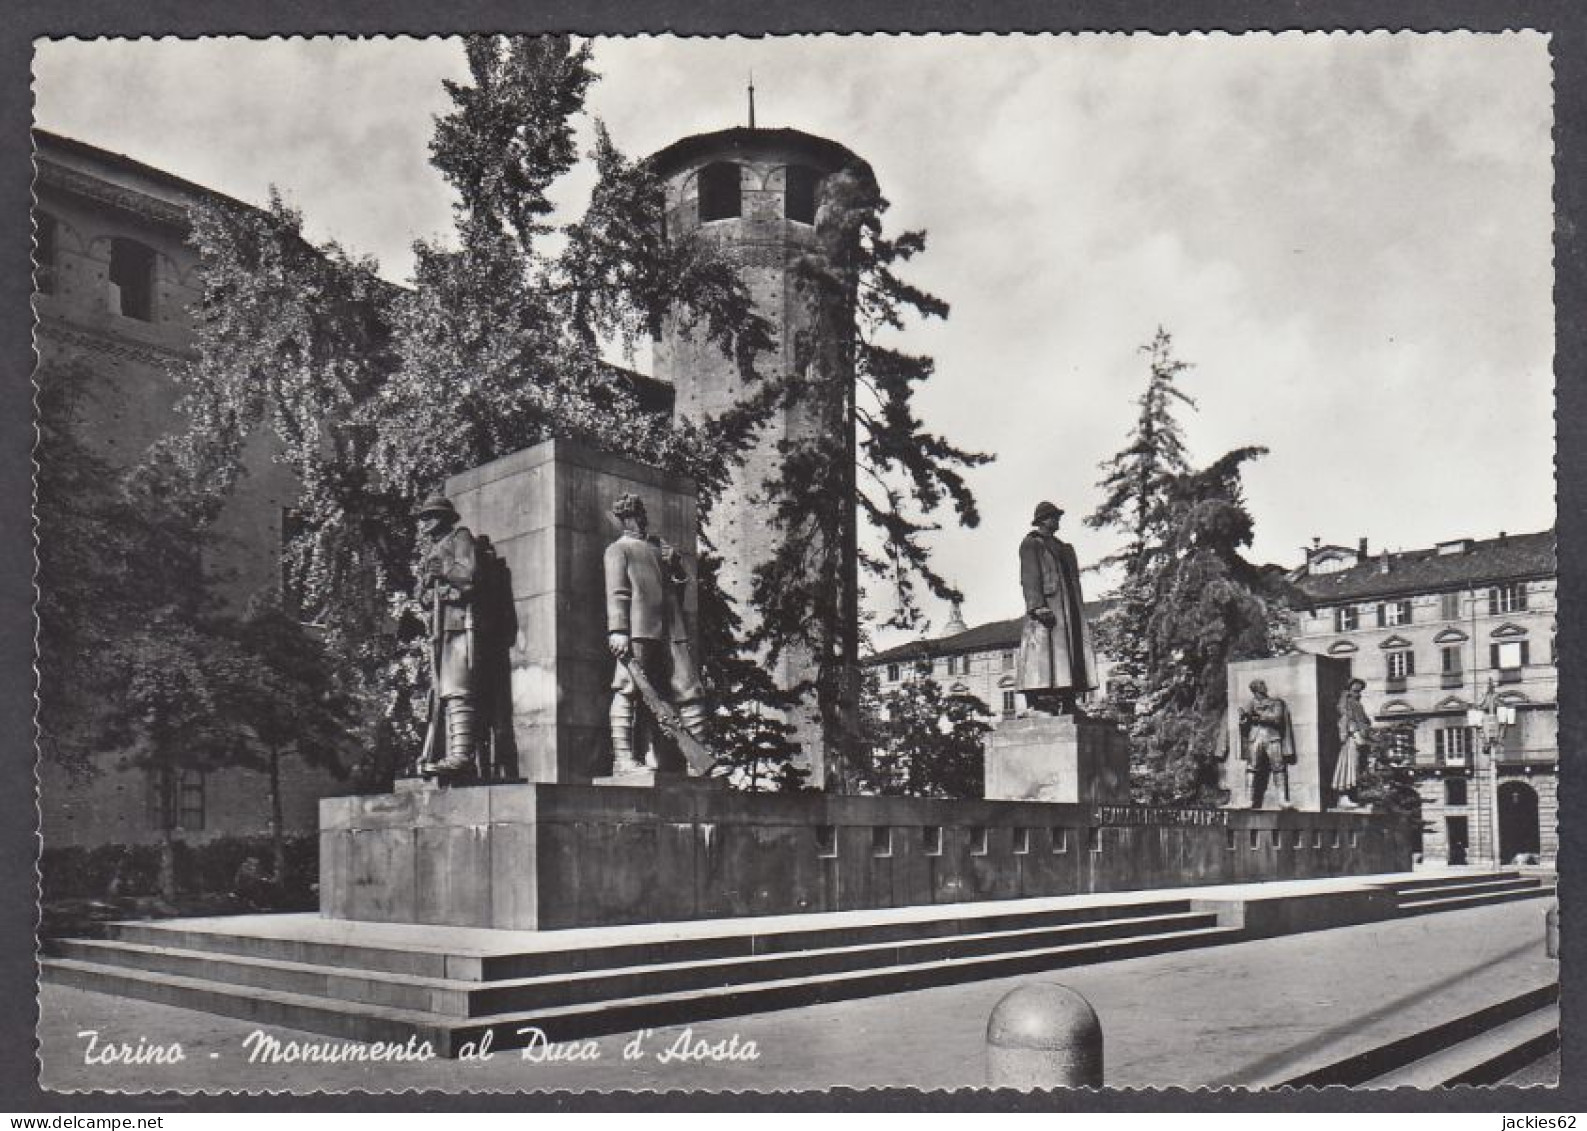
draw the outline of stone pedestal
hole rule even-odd
[[[636,788],[527,784],[330,798],[320,801],[320,899],[323,918],[531,930],[907,907],[1104,892],[1389,873],[1410,869],[1413,826],[1398,818],[1367,814],[1168,809],[1129,805],[756,793],[708,788]]]
[[[1350,664],[1343,660],[1306,653],[1292,655],[1231,663],[1227,669],[1229,709],[1227,721],[1229,757],[1222,765],[1222,787],[1230,791],[1229,805],[1243,809],[1250,806],[1252,781],[1240,751],[1239,708],[1251,699],[1250,682],[1260,679],[1266,682],[1269,695],[1286,701],[1294,732],[1297,761],[1289,767],[1289,807],[1314,812],[1324,809],[1325,788],[1332,778],[1340,750],[1337,705],[1350,680]],[[1276,809],[1285,805],[1282,781],[1275,778],[1268,786],[1263,807]]]
[[[1126,736],[1114,724],[1103,720],[1039,715],[1005,721],[996,727],[989,737],[985,757],[985,798],[990,799],[1100,804],[1126,804],[1130,801],[1128,744]]]
[[[685,617],[693,632],[695,624],[696,499],[693,484],[626,459],[555,439],[449,478],[445,489],[467,527],[491,540],[507,571],[515,623],[509,657],[512,730],[520,774],[531,782],[585,783],[610,770],[609,708],[614,661],[607,650],[603,560],[604,548],[621,533],[608,508],[619,495],[633,491],[645,501],[651,531],[684,553],[692,577],[685,596]]]
[[[600,786],[610,786],[671,789],[722,790],[727,788],[727,780],[721,777],[696,776],[681,772],[648,768],[641,771],[595,777],[593,784]]]

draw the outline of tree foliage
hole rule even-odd
[[[1120,577],[1109,608],[1096,627],[1098,648],[1114,660],[1112,684],[1103,711],[1125,724],[1133,718],[1137,698],[1148,671],[1147,638],[1140,630],[1150,615],[1163,553],[1170,537],[1168,496],[1175,478],[1190,471],[1182,427],[1175,412],[1177,404],[1195,408],[1195,402],[1177,386],[1178,379],[1192,366],[1174,356],[1171,335],[1160,326],[1151,341],[1138,349],[1148,357],[1148,384],[1139,398],[1137,419],[1122,449],[1101,465],[1103,500],[1085,521],[1093,529],[1114,529],[1125,537],[1124,546],[1098,564],[1119,569]]]
[[[1113,604],[1099,628],[1100,647],[1118,660],[1107,710],[1131,731],[1132,788],[1139,801],[1161,804],[1215,803],[1216,762],[1226,757],[1227,665],[1233,661],[1274,655],[1288,650],[1288,587],[1280,571],[1258,568],[1241,554],[1253,539],[1254,522],[1244,500],[1240,469],[1267,450],[1253,445],[1232,450],[1201,470],[1192,470],[1173,403],[1194,404],[1173,383],[1190,366],[1173,356],[1171,336],[1161,328],[1144,350],[1151,362],[1147,388],[1139,401],[1140,412],[1126,447],[1103,465],[1106,496],[1087,524],[1120,530],[1127,544],[1109,560],[1123,571]]]
[[[856,674],[852,644],[861,598],[850,569],[891,590],[893,610],[884,623],[911,628],[919,622],[916,584],[947,600],[961,596],[932,566],[923,536],[939,527],[929,516],[947,504],[963,527],[977,526],[980,513],[962,472],[990,461],[990,456],[962,449],[926,428],[913,407],[913,392],[935,372],[930,358],[905,352],[888,343],[911,317],[946,318],[948,304],[904,281],[898,270],[926,247],[923,231],[884,237],[881,217],[888,206],[869,170],[851,167],[823,179],[818,203],[814,247],[792,265],[807,330],[794,341],[794,371],[777,384],[779,408],[799,414],[810,425],[779,443],[780,472],[759,487],[773,528],[781,534],[771,557],[754,570],[753,603],[760,620],[751,642],[766,647],[773,661],[786,648],[798,648],[814,662],[813,690],[826,741],[837,757],[840,790],[847,760],[858,751],[856,720],[843,718]]]
[[[860,762],[856,776],[860,792],[893,795],[956,798],[981,798],[984,791],[984,742],[991,729],[989,708],[976,696],[946,692],[927,675],[910,680],[882,695],[871,676],[863,704],[864,734],[867,756]]]
[[[795,266],[802,290],[822,318],[796,346],[804,363],[796,374],[758,372],[777,342],[730,258],[708,240],[664,230],[664,189],[650,162],[626,159],[599,125],[591,155],[598,179],[584,215],[562,229],[553,225],[552,188],[578,162],[574,126],[592,80],[589,48],[560,37],[481,36],[466,41],[469,79],[446,84],[452,108],[437,120],[430,159],[457,192],[455,241],[418,244],[411,289],[383,284],[372,261],[304,240],[301,216],[274,195],[264,213],[204,208],[194,226],[206,299],[197,319],[198,359],[179,375],[193,428],[162,455],[218,498],[236,480],[244,438],[262,427],[275,435],[301,484],[298,533],[289,550],[294,592],[356,678],[368,732],[395,718],[399,743],[411,743],[424,679],[412,593],[412,501],[457,472],[549,438],[568,438],[696,480],[702,519],[771,414],[803,397],[820,397],[825,420],[861,419],[857,447],[868,485],[855,483],[854,440],[845,426],[787,448],[783,474],[769,487],[770,521],[783,530],[787,551],[763,566],[749,609],[702,597],[712,654],[702,658],[742,739],[734,748],[752,764],[780,744],[765,712],[809,688],[778,688],[750,667],[788,647],[812,647],[822,658],[821,703],[833,705],[854,658],[829,654],[857,607],[857,594],[841,583],[840,554],[857,552],[853,516],[856,505],[883,531],[881,557],[864,563],[894,583],[911,611],[910,578],[920,576],[934,592],[951,593],[918,539],[931,525],[904,512],[907,499],[928,513],[948,499],[967,525],[978,518],[959,469],[983,461],[925,430],[909,405],[912,389],[931,374],[931,362],[884,346],[874,332],[902,326],[906,310],[940,317],[946,306],[900,280],[894,270],[925,246],[918,232],[887,240],[881,233],[882,200],[868,174],[828,177],[817,225],[818,249]],[[617,340],[629,347],[671,325],[699,332],[737,367],[747,392],[740,404],[714,418],[678,421],[646,409],[629,377],[602,360],[602,346]],[[834,293],[860,310],[861,333],[830,314]]]
[[[1266,450],[1248,446],[1228,453],[1203,470],[1179,476],[1170,484],[1167,505],[1170,532],[1146,624],[1147,674],[1135,729],[1136,748],[1135,785],[1150,801],[1165,803],[1210,800],[1215,761],[1226,755],[1224,725],[1228,706],[1226,668],[1230,662],[1273,655],[1277,644],[1270,631],[1271,605],[1280,598],[1281,575],[1262,572],[1239,552],[1251,542],[1254,523],[1243,501],[1240,467]]]
[[[571,122],[589,84],[588,51],[561,38],[475,37],[466,46],[472,82],[447,84],[455,111],[438,120],[431,158],[458,192],[456,246],[420,242],[410,290],[383,283],[373,261],[304,240],[301,216],[274,195],[264,212],[203,207],[193,226],[205,299],[197,317],[197,360],[177,374],[191,428],[163,454],[220,499],[239,475],[243,441],[258,428],[272,433],[301,485],[298,532],[288,549],[291,576],[307,617],[324,627],[327,643],[356,677],[367,735],[394,719],[398,746],[413,745],[426,675],[421,653],[422,617],[411,596],[416,549],[412,501],[459,471],[554,437],[572,439],[696,479],[708,506],[712,485],[721,482],[734,442],[706,425],[673,422],[643,408],[630,380],[601,359],[594,331],[632,311],[609,290],[593,294],[587,278],[618,280],[647,271],[615,260],[658,250],[622,235],[637,224],[629,209],[648,199],[638,174],[611,150],[604,159],[626,178],[623,186],[602,189],[578,232],[579,247],[609,252],[602,262],[545,252],[550,185],[576,162]],[[672,292],[667,299],[704,320],[723,349],[751,359],[771,338],[735,275],[701,266],[698,295]]]

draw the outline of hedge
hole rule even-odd
[[[113,843],[87,848],[80,846],[46,848],[41,856],[42,894],[45,901],[78,898],[107,898],[113,896],[158,896],[161,845]],[[177,888],[184,893],[221,894],[230,893],[241,864],[251,855],[258,857],[266,876],[273,871],[273,847],[268,836],[240,837],[224,836],[198,843],[179,842],[174,846]],[[295,902],[312,898],[318,870],[318,836],[290,835],[285,838],[286,871],[284,897]]]

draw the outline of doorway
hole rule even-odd
[[[1500,784],[1498,792],[1500,863],[1508,863],[1521,854],[1540,855],[1539,799],[1536,791],[1525,782],[1511,781]]]
[[[1448,850],[1448,863],[1452,865],[1462,865],[1468,863],[1469,831],[1468,817],[1463,816],[1446,818],[1446,835]]]

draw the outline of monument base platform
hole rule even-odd
[[[1034,715],[1005,721],[990,733],[985,756],[985,796],[990,799],[1074,803],[1129,804],[1129,750],[1127,737],[1113,722],[1074,716]]]
[[[110,924],[108,939],[53,940],[40,968],[47,982],[364,1041],[426,1042],[435,1056],[458,1056],[489,1042],[499,1049],[524,1045],[537,1031],[554,1042],[1014,975],[1045,975],[1053,970],[1549,895],[1553,888],[1536,876],[1459,869],[1406,874],[890,909],[535,932],[347,921],[307,914],[238,916]]]
[[[1368,814],[1175,810],[1126,805],[744,793],[711,789],[636,788],[535,783],[322,799],[320,885],[322,914],[327,918],[526,930],[952,904],[978,901],[1388,873],[1411,868],[1412,827],[1402,819]]]

